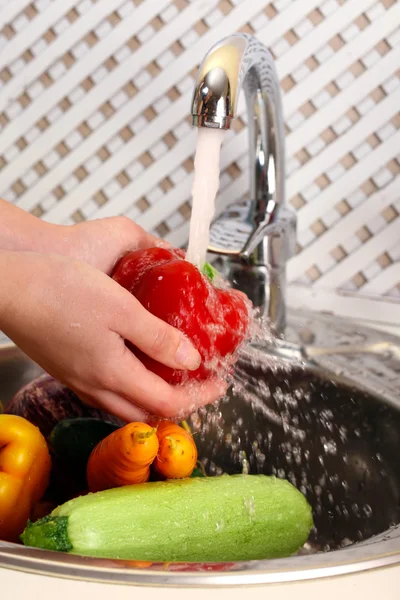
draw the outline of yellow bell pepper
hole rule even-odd
[[[46,441],[40,432],[38,428],[22,417],[13,415],[1,414],[0,419],[0,539],[14,542],[18,540],[25,527],[34,506],[42,497],[47,487],[50,475],[51,461]]]

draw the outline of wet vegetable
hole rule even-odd
[[[93,418],[77,418],[73,419],[66,419],[58,423],[53,429],[48,439],[49,446],[55,455],[71,469],[86,477],[86,467],[91,453],[98,443],[112,433],[121,427],[117,424]]]
[[[191,475],[196,465],[198,455],[195,443],[191,434],[187,432],[184,428],[172,422],[167,421],[163,421],[157,424],[157,435],[159,442],[159,449],[153,465],[155,469],[159,474],[168,479],[177,479],[187,477]]]
[[[59,507],[43,520],[28,525],[22,537],[24,544],[47,549],[103,558],[147,561],[216,562],[274,558],[292,555],[306,542],[313,524],[311,509],[303,495],[287,481],[262,475],[219,476],[148,483],[108,490],[75,499]]]
[[[93,492],[148,481],[150,474],[150,466],[158,453],[159,445],[156,429],[145,423],[133,422],[110,434],[97,445],[90,455],[87,467],[87,481],[89,490]]]
[[[42,497],[48,485],[51,466],[51,461],[46,442],[39,429],[21,417],[13,415],[0,415],[0,539],[8,541],[16,541],[24,529],[34,506]]]
[[[108,421],[121,425],[120,420],[108,414],[85,405],[74,392],[50,376],[46,374],[35,379],[18,391],[6,408],[6,413],[23,417],[38,427],[46,439],[57,423],[67,418],[82,417],[90,417]]]
[[[53,473],[52,482],[54,487],[59,491],[65,488],[64,495],[69,494],[62,501],[71,498],[71,494],[87,488],[86,474],[87,464],[91,453],[98,443],[111,433],[119,429],[119,425],[93,418],[77,418],[73,419],[66,419],[58,423],[53,429],[48,439],[48,443],[53,457]],[[68,479],[65,487],[63,480]]]
[[[128,345],[146,366],[170,383],[178,383],[188,379],[205,380],[216,373],[228,372],[233,354],[248,334],[250,319],[249,307],[244,296],[235,290],[218,288],[210,280],[212,276],[214,282],[215,270],[211,268],[207,271],[210,277],[205,276],[193,265],[184,259],[181,251],[158,248],[149,248],[128,253],[119,261],[112,275],[113,279],[134,295],[146,309],[161,319],[185,333],[201,354],[203,361],[199,368],[194,371],[175,370],[161,364],[145,355],[128,343]]]

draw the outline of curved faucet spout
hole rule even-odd
[[[224,39],[211,49],[204,59],[199,71],[192,104],[193,125],[200,127],[229,129],[232,119],[236,117],[239,92],[243,88],[246,98],[248,117],[250,164],[250,196],[252,201],[248,218],[254,229],[241,252],[248,257],[261,241],[266,227],[277,220],[279,208],[285,203],[284,140],[283,124],[279,82],[272,57],[268,50],[255,37],[244,34],[235,34]]]
[[[285,164],[284,129],[279,81],[272,56],[265,46],[254,37],[246,34],[234,34],[222,40],[207,53],[200,67],[194,92],[191,111],[194,126],[224,129],[229,129],[237,113],[238,96],[241,90],[245,93],[248,117],[250,168],[250,201],[248,210],[242,214],[241,231],[247,231],[238,248],[226,240],[232,240],[233,235],[212,235],[209,251],[229,259],[230,263],[244,262],[247,266],[283,270],[282,277],[270,277],[284,286],[284,275],[286,260],[294,253],[295,239],[295,216],[285,205]],[[284,318],[276,313],[277,297],[276,290],[271,290],[271,283],[267,311],[277,330],[283,328]],[[221,224],[217,229],[221,233]]]

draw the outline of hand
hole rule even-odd
[[[0,199],[0,249],[8,251],[26,251],[47,254],[59,254],[85,262],[106,273],[110,273],[114,265],[120,257],[131,250],[156,246],[169,248],[170,245],[147,233],[138,225],[126,217],[114,217],[85,222],[70,226],[64,226],[48,223],[37,218],[6,201]]]
[[[55,252],[85,262],[106,273],[110,273],[116,262],[129,251],[157,246],[166,248],[170,248],[169,244],[156,237],[149,234],[138,225],[128,218],[123,217],[113,217],[84,222],[71,226],[62,227],[58,226],[58,239],[55,244]]]
[[[180,417],[193,411],[196,407],[212,402],[223,395],[226,389],[226,382],[218,381],[201,384],[173,387],[146,369],[125,344],[126,339],[146,354],[170,367],[194,369],[199,366],[199,354],[181,333],[152,315],[127,291],[106,275],[84,263],[59,256],[20,252],[0,252],[0,277],[5,284],[0,290],[0,328],[28,355],[50,374],[75,391],[80,398],[87,403],[112,413],[126,421],[146,420],[149,414],[167,417]]]

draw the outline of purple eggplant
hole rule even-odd
[[[57,423],[67,418],[90,417],[110,422],[120,425],[124,425],[118,418],[107,413],[84,404],[73,391],[50,376],[46,374],[33,380],[18,391],[8,405],[5,412],[23,417],[38,427],[45,438],[47,438]]]

